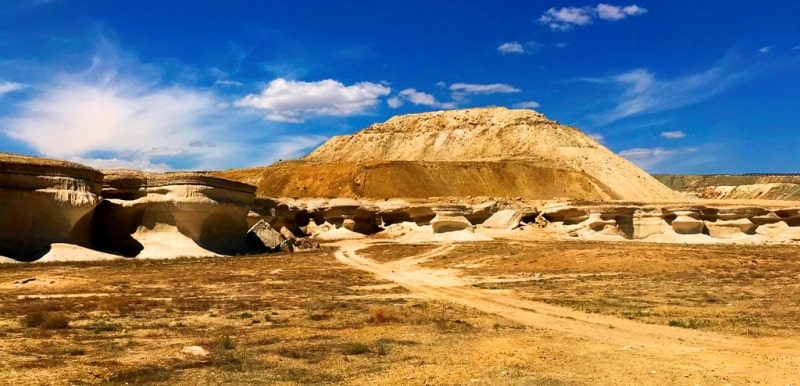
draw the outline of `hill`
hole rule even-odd
[[[273,197],[351,197],[384,198],[390,197],[423,198],[434,196],[459,196],[522,197],[528,199],[551,199],[555,197],[592,200],[617,199],[645,200],[678,198],[679,194],[671,190],[631,163],[615,154],[579,130],[548,119],[542,114],[529,110],[515,110],[499,107],[444,111],[396,116],[383,123],[376,123],[353,135],[334,137],[301,160],[277,163],[268,167],[220,172],[220,176],[258,185],[258,194]]]

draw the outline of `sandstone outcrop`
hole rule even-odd
[[[334,137],[300,161],[281,162],[266,168],[219,172],[220,176],[245,181],[258,181],[259,194],[272,197],[342,197],[375,199],[484,196],[491,197],[521,197],[527,199],[550,199],[557,197],[592,200],[621,199],[676,199],[681,197],[629,162],[613,153],[577,129],[557,123],[534,111],[499,108],[476,108],[397,116],[383,123],[377,123],[353,135]]]
[[[87,245],[90,237],[89,219],[93,210],[101,200],[100,192],[104,176],[99,171],[74,163],[0,153],[0,254],[21,261],[33,261],[47,253],[52,243],[66,243]]]
[[[715,239],[729,239],[733,238],[745,240],[752,236],[761,235],[773,241],[795,241],[800,233],[800,222],[795,221],[796,215],[800,215],[799,211],[793,208],[744,206],[738,206],[720,203],[678,205],[674,204],[659,205],[650,203],[624,202],[617,204],[612,202],[584,203],[555,203],[543,206],[539,216],[544,220],[540,223],[551,231],[571,234],[575,236],[590,236],[594,234],[616,235],[629,239],[662,241],[664,236],[674,237],[673,242],[680,242],[681,237],[702,236],[710,243]]]
[[[235,254],[246,252],[247,217],[253,203],[255,187],[245,184],[199,173],[152,173],[116,170],[106,172],[102,194],[105,199],[97,208],[92,218],[92,231],[94,244],[106,251],[126,256],[161,257],[168,255],[180,254],[181,250],[172,247],[180,240],[184,240],[184,245],[197,244],[188,254]],[[147,244],[152,244],[154,248],[142,254]]]
[[[508,209],[501,210],[494,213],[487,219],[481,223],[483,227],[493,229],[512,229],[520,225],[523,215],[520,211]]]

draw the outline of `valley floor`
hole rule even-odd
[[[400,244],[353,240],[326,245],[321,251],[258,256],[0,265],[0,384],[295,384],[299,383],[390,384],[793,384],[800,371],[800,326],[800,246],[690,245],[569,241],[510,241],[434,244]],[[181,353],[186,346],[200,346],[209,353],[205,356]]]

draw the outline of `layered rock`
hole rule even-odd
[[[616,155],[577,129],[559,124],[531,110],[511,110],[504,108],[478,108],[396,116],[383,123],[377,123],[353,135],[334,137],[300,161],[282,162],[264,169],[232,170],[219,174],[231,178],[259,182],[259,194],[274,197],[298,197],[409,198],[485,196],[492,197],[521,197],[527,199],[550,199],[557,197],[592,200],[617,199],[673,199],[681,197],[629,162]]]
[[[92,219],[93,239],[96,245],[105,250],[126,256],[139,256],[148,243],[153,245],[153,250],[144,254],[160,256],[183,253],[177,245],[181,244],[185,254],[237,254],[247,251],[246,235],[248,228],[247,216],[253,204],[255,187],[245,184],[199,173],[151,173],[131,171],[107,171],[102,194],[105,200],[96,210]]]
[[[557,203],[544,206],[540,214],[541,222],[552,231],[567,233],[577,236],[590,236],[594,234],[618,235],[628,239],[657,240],[653,237],[675,236],[674,241],[679,242],[682,237],[698,236],[707,237],[710,243],[714,239],[745,239],[751,236],[760,235],[776,241],[794,241],[800,233],[800,210],[792,208],[776,208],[749,206],[726,206],[722,204],[670,204],[660,205],[628,202],[618,204],[608,203]]]
[[[89,244],[89,218],[92,211],[101,200],[100,192],[104,176],[99,171],[74,163],[0,153],[0,254],[17,260],[26,261],[36,260],[45,254],[53,243],[70,243],[82,245]]]
[[[800,174],[748,174],[746,175],[654,175],[658,180],[673,189],[684,193],[688,196],[706,199],[758,199],[781,200],[800,200]]]

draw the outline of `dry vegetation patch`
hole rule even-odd
[[[540,241],[533,243],[512,243],[500,242],[460,245],[452,252],[429,259],[422,266],[434,268],[459,266],[462,274],[478,277],[476,286],[483,288],[512,290],[530,299],[571,307],[585,312],[608,314],[649,323],[754,336],[798,336],[800,328],[795,322],[800,315],[800,246],[696,245]],[[463,262],[478,261],[482,264],[473,267]]]

